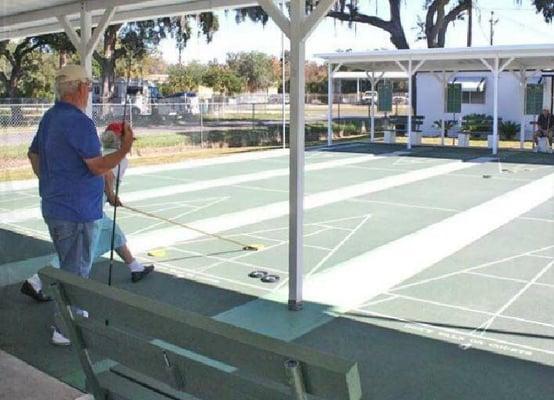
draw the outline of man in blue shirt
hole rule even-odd
[[[61,269],[88,279],[93,259],[93,248],[101,226],[104,184],[103,176],[119,164],[132,147],[133,133],[129,126],[125,125],[120,149],[106,156],[102,156],[100,143],[94,123],[84,112],[88,103],[91,80],[80,65],[67,65],[57,72],[55,81],[57,98],[55,105],[45,113],[30,147],[28,155],[33,169],[39,180],[42,214],[59,258]],[[52,340],[54,344],[68,345],[69,341],[62,335],[59,324],[54,329]]]

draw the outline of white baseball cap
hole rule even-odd
[[[84,68],[80,65],[68,64],[61,68],[57,71],[55,77],[56,81],[60,83],[67,82],[75,81],[88,82],[92,80],[90,76],[88,76]]]

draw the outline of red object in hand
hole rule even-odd
[[[123,123],[121,122],[115,122],[110,124],[109,124],[106,129],[106,131],[110,131],[114,133],[117,136],[121,136],[123,132]]]

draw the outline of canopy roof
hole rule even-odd
[[[10,39],[64,31],[56,16],[66,15],[74,28],[79,26],[79,15],[81,11],[81,1],[69,0],[20,0],[18,1],[4,1],[0,10],[0,40]],[[118,7],[110,24],[115,24],[120,22],[150,19],[158,17],[200,12],[219,9],[243,7],[258,4],[254,0],[115,0],[97,0],[84,2],[84,8],[92,14],[92,26],[98,25],[106,8]]]
[[[342,52],[321,54],[315,55],[331,64],[340,64],[352,70],[371,71],[403,71],[398,61],[405,66],[411,59],[414,67],[423,61],[418,70],[420,72],[459,71],[470,71],[489,70],[481,60],[484,59],[489,62],[494,59],[498,58],[502,64],[514,58],[506,67],[510,69],[554,69],[554,44],[538,44],[536,45],[501,46],[461,48],[443,48],[421,49],[391,50],[381,50],[365,52]]]

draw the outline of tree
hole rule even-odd
[[[196,91],[203,81],[203,77],[206,70],[205,66],[197,62],[193,62],[186,66],[178,65],[169,66],[168,71],[168,79],[163,88],[163,93],[167,95],[182,92]]]
[[[424,25],[420,25],[424,33],[423,37],[426,39],[428,48],[445,47],[446,32],[450,24],[457,20],[461,19],[466,12],[471,8],[471,0],[457,0],[457,5],[455,1],[453,6],[448,12],[445,7],[451,3],[450,0],[426,0],[425,9],[427,10]]]
[[[554,0],[533,0],[532,2],[535,7],[536,7],[537,13],[542,13],[546,22],[551,23],[554,17]],[[521,4],[521,0],[516,0],[517,4]]]
[[[94,51],[94,59],[100,66],[102,72],[101,76],[102,96],[107,99],[113,94],[116,75],[117,60],[128,59],[139,61],[154,50],[161,40],[170,36],[175,38],[180,49],[184,48],[191,36],[191,28],[188,20],[197,20],[197,27],[200,35],[204,35],[208,42],[212,40],[214,34],[219,28],[219,20],[211,13],[201,13],[197,15],[191,15],[176,17],[159,18],[154,20],[134,22],[109,26],[104,33],[102,51]]]
[[[237,75],[244,78],[246,83],[246,88],[250,91],[254,91],[266,89],[276,82],[276,77],[274,73],[271,57],[266,54],[255,51],[250,52],[234,53],[227,53],[227,67]]]
[[[241,92],[246,85],[244,79],[234,73],[231,69],[226,66],[215,63],[210,63],[203,76],[202,82],[206,86],[211,88],[216,92],[223,95],[233,95]]]
[[[20,94],[20,80],[28,73],[26,67],[31,61],[33,51],[45,45],[31,36],[18,42],[12,43],[5,41],[0,42],[0,56],[4,57],[7,62],[7,66],[4,70],[0,71],[0,80],[4,89],[3,97],[18,97]]]
[[[383,30],[389,33],[391,42],[397,49],[406,49],[410,47],[406,37],[401,15],[402,0],[388,0],[389,12],[389,20],[362,12],[362,0],[338,0],[326,16],[348,23],[351,27],[354,23],[368,24]],[[457,19],[461,18],[471,5],[470,0],[425,0],[423,4],[427,11],[425,20],[420,23],[421,37],[426,39],[429,47],[444,47],[446,33],[450,24]],[[255,22],[266,23],[268,18],[264,11],[258,7],[250,7],[237,11],[236,17],[237,23],[247,18]],[[308,9],[313,9],[319,0],[306,0]],[[447,10],[447,5],[455,5]],[[370,0],[366,0],[365,4],[369,4]]]
[[[36,38],[36,39],[44,44],[47,50],[58,53],[58,68],[60,68],[67,64],[70,57],[76,53],[76,49],[75,48],[65,33],[61,32],[62,33],[56,33],[43,35]]]

